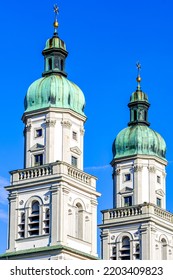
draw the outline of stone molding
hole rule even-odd
[[[70,151],[78,155],[81,155],[82,153],[80,149],[76,146],[71,148],[70,147]]]

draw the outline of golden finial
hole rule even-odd
[[[57,4],[54,4],[54,9],[55,17],[53,27],[54,25],[54,35],[57,35],[57,31],[58,25],[59,27],[57,16],[58,18],[59,9]]]
[[[140,75],[141,68],[141,64],[138,62],[137,61],[136,65],[138,73],[136,80],[138,83],[138,87],[140,90],[140,83],[142,79]]]

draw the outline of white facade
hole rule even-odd
[[[165,200],[166,196],[165,191],[165,179],[166,175],[165,171],[166,161],[163,160],[156,157],[141,155],[112,161],[113,169],[113,209],[103,211],[103,222],[100,226],[101,230],[102,259],[125,260],[136,260],[140,259],[145,260],[173,260],[173,214],[165,210]]]
[[[73,111],[68,109],[54,108],[48,109],[40,112],[36,112],[31,114],[26,114],[23,116],[23,120],[26,125],[25,132],[25,168],[35,166],[35,155],[43,155],[43,164],[45,164],[57,161],[63,161],[71,164],[73,156],[76,160],[76,167],[83,170],[83,146],[84,128],[84,124],[86,117],[78,114]]]

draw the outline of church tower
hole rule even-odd
[[[48,39],[42,53],[44,57],[44,71],[41,78],[33,82],[28,89],[25,99],[25,110],[22,119],[25,126],[24,133],[25,144],[24,147],[24,169],[11,171],[11,185],[6,188],[9,193],[9,227],[8,248],[5,254],[1,256],[1,259],[55,259],[59,260],[64,259],[97,259],[97,238],[96,234],[97,226],[97,198],[100,194],[96,190],[96,178],[89,174],[83,172],[83,151],[84,125],[86,118],[84,111],[85,101],[84,95],[80,88],[68,79],[65,69],[66,58],[68,54],[64,41],[59,38],[58,33],[58,22],[57,18],[58,8],[55,4],[54,9],[55,14],[54,31],[52,38]]]
[[[150,105],[147,96],[141,89],[140,65],[138,64],[137,90],[131,96],[128,106],[130,110],[130,120],[127,128],[123,129],[117,136],[113,143],[113,158],[111,162],[113,169],[113,209],[105,210],[102,211],[103,217],[103,222],[100,226],[101,230],[101,235],[102,255],[103,259],[124,260],[134,260],[141,259],[149,260],[166,259],[170,260],[173,259],[173,214],[166,211],[166,205],[165,198],[166,194],[165,185],[165,180],[166,174],[165,169],[167,162],[165,157],[166,149],[166,145],[164,140],[161,135],[149,127],[148,110]]]

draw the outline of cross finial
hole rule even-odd
[[[57,36],[58,33],[57,30],[59,24],[58,23],[58,19],[57,19],[59,12],[59,8],[57,4],[54,4],[54,11],[55,15],[54,24],[53,23],[54,27],[54,36]]]
[[[141,65],[139,61],[138,63],[137,61],[136,66],[138,70],[138,76],[140,76]]]
[[[56,16],[59,12],[59,8],[57,4],[54,4],[54,12]]]

